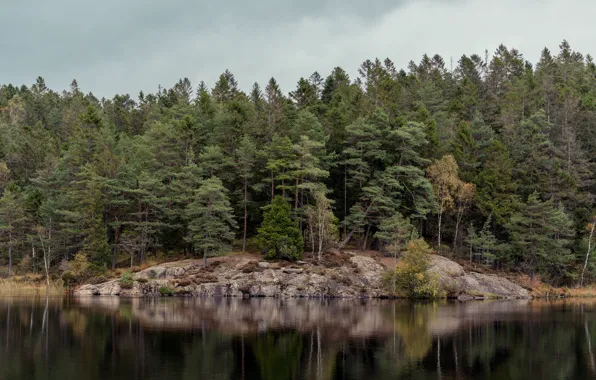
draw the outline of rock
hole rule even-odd
[[[458,282],[459,287],[463,292],[477,296],[482,295],[483,297],[516,298],[525,298],[529,297],[529,291],[503,277],[488,275],[473,272],[462,276]]]
[[[94,285],[83,285],[75,291],[75,295],[81,296],[102,295],[115,295],[132,297],[160,295],[160,287],[166,287],[173,290],[176,295],[187,295],[217,297],[262,297],[293,298],[304,297],[315,298],[330,297],[353,298],[370,298],[388,296],[382,280],[387,270],[377,259],[352,252],[348,259],[332,267],[313,264],[308,264],[301,267],[289,267],[281,268],[278,263],[258,261],[248,257],[228,257],[219,261],[217,267],[208,271],[202,268],[201,260],[189,260],[181,262],[161,264],[136,273],[134,279],[146,279],[142,281],[135,281],[131,289],[122,289],[118,279]],[[432,255],[429,271],[438,279],[439,285],[451,295],[459,296],[460,301],[471,300],[476,297],[525,298],[529,297],[528,291],[504,278],[476,273],[466,273],[459,264],[440,256]],[[246,270],[252,268],[257,270]]]
[[[475,299],[474,297],[466,294],[462,294],[457,297],[458,302],[459,301],[465,302],[467,301],[471,301]]]
[[[284,273],[295,274],[299,274],[303,272],[305,270],[301,268],[282,268],[282,270]]]
[[[112,280],[110,281],[95,285],[84,285],[75,291],[75,295],[82,296],[88,296],[92,295],[94,296],[99,295],[103,296],[108,295],[120,295],[121,291],[119,280]]]
[[[357,266],[359,273],[359,279],[363,286],[369,286],[375,288],[382,288],[382,279],[384,274],[386,270],[381,264],[374,259],[370,257],[358,256],[352,256],[349,260]]]
[[[460,277],[466,275],[461,265],[442,256],[432,254],[428,270],[429,273],[436,275],[439,277],[438,279],[440,283],[450,282],[452,279]]]
[[[178,278],[184,275],[189,269],[199,268],[200,264],[194,261],[190,260],[185,260],[177,263],[167,263],[151,267],[136,273],[135,279],[143,278],[148,279],[171,279]]]
[[[339,249],[335,248],[328,248],[326,252],[328,254],[340,255],[341,253]]]
[[[528,298],[530,295],[527,290],[503,277],[488,275],[472,272],[467,274],[460,265],[453,261],[441,256],[433,255],[430,264],[428,271],[436,277],[440,287],[448,293],[458,296],[458,300],[463,295],[462,299],[469,300],[469,297],[483,299],[487,297],[502,298]]]

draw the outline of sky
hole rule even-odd
[[[596,26],[592,20],[596,10],[596,0],[309,0],[216,0],[0,0],[0,84],[31,84],[41,75],[50,88],[62,91],[76,78],[82,91],[105,97],[126,93],[136,97],[139,91],[156,92],[159,85],[169,88],[180,78],[188,77],[195,86],[203,79],[211,87],[223,71],[229,69],[245,91],[256,81],[264,86],[270,77],[275,77],[284,92],[291,91],[300,77],[307,77],[315,71],[326,77],[335,66],[343,67],[353,78],[364,59],[390,58],[398,68],[406,68],[409,61],[419,62],[423,54],[441,54],[449,68],[451,61],[455,66],[461,55],[492,53],[501,43],[521,51],[526,59],[536,62],[544,46],[557,53],[560,41],[566,38],[575,50],[596,55]]]

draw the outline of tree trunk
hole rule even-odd
[[[438,218],[438,251],[439,255],[441,251],[441,229],[442,219],[443,209],[443,205],[441,202]]]
[[[295,210],[297,210],[299,205],[299,199],[298,197],[299,193],[298,188],[299,184],[299,180],[297,177],[295,185]]]
[[[464,210],[462,206],[458,211],[458,214],[456,219],[455,234],[453,242],[454,248],[454,250],[457,254],[457,248],[458,246],[457,241],[459,229],[459,225],[463,216]]]
[[[12,232],[9,232],[8,254],[9,259],[8,268],[8,276],[11,277],[12,277]]]
[[[314,236],[313,223],[314,221],[311,213],[309,225],[310,235],[311,244],[312,256],[314,260],[315,254],[315,245]]]
[[[338,249],[342,249],[351,239],[356,230],[357,227],[356,227],[354,228],[353,228],[343,241],[338,245]],[[364,215],[363,219],[366,218],[366,217],[370,211],[374,203],[375,202],[371,202],[367,208]]]
[[[248,218],[247,209],[247,181],[245,178],[244,183],[244,218],[243,239],[243,244],[242,253],[246,252],[247,229],[247,216]]]
[[[344,235],[343,233],[344,238],[346,237],[347,233],[347,224],[345,223],[347,216],[347,165],[345,162],[345,156],[344,158]]]
[[[48,240],[47,259],[44,254],[44,257],[47,287],[49,288],[50,285],[49,280],[49,270],[51,255],[51,249],[52,229],[52,219],[49,220]]]
[[[50,242],[47,249],[44,243],[44,238],[41,232],[41,229],[38,230],[38,233],[40,241],[44,255],[43,259],[44,263],[44,267],[46,276],[46,282],[47,288],[48,290],[50,285],[49,280],[49,262],[50,258],[49,258],[51,246],[51,218],[50,220],[50,227],[48,237],[48,241]]]
[[[318,261],[321,261],[322,252],[323,248],[324,230],[325,226],[324,221],[324,210],[322,210],[322,205],[318,204],[317,206],[318,234]]]
[[[271,172],[271,199],[273,202],[273,198],[275,197],[275,187],[274,174],[272,170]]]
[[[119,243],[120,229],[121,228],[119,225],[117,228],[116,226],[115,234],[113,251],[112,264],[112,270],[114,270],[116,266],[117,262],[117,247]]]
[[[367,240],[369,235],[370,229],[370,224],[369,224],[366,231],[362,248],[364,250],[366,250],[367,246]]]
[[[593,236],[594,234],[596,223],[596,219],[592,224],[588,241],[588,251],[587,249],[585,260],[580,279],[580,286],[583,286],[584,277],[592,247],[591,245]]]
[[[207,250],[205,250],[203,256],[203,265],[205,269],[207,266]]]

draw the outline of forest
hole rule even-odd
[[[65,92],[49,90],[40,76],[33,85],[4,84],[0,86],[0,258],[4,276],[35,271],[58,274],[79,261],[88,261],[96,271],[142,263],[153,257],[188,256],[207,257],[234,251],[264,252],[267,257],[295,260],[309,254],[319,258],[331,247],[374,250],[397,257],[411,239],[423,238],[438,253],[498,269],[520,271],[554,285],[582,285],[595,280],[596,268],[593,261],[596,183],[596,66],[592,57],[576,51],[564,40],[556,53],[544,48],[537,63],[528,62],[518,50],[501,45],[492,53],[465,55],[448,63],[439,55],[427,56],[401,70],[389,59],[365,60],[354,78],[338,66],[325,76],[316,72],[299,79],[294,89],[284,95],[274,78],[244,93],[231,71],[225,70],[212,87],[183,78],[169,88],[159,87],[156,93],[118,94],[109,99],[82,92],[75,79]]]

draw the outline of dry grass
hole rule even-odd
[[[586,298],[596,298],[596,286],[592,285],[591,286],[578,288],[570,288],[566,289],[567,293],[569,297]]]
[[[9,279],[0,279],[0,296],[25,296],[48,295],[64,295],[64,289],[61,281],[50,281],[50,286],[48,289],[45,281],[42,276],[30,275],[25,276],[16,276]]]

